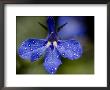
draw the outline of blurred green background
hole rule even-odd
[[[21,43],[22,42],[26,39],[31,38],[44,38],[48,35],[47,34],[46,30],[39,25],[38,22],[40,22],[45,25],[46,25],[46,21],[47,17],[41,16],[16,16],[16,74],[49,74],[45,71],[45,67],[44,69],[43,64],[44,58],[42,57],[37,61],[36,61],[32,63],[29,61],[24,60],[18,56],[17,50],[19,46]],[[93,43],[89,40],[85,38],[83,38],[84,42],[83,47],[83,53],[82,57],[76,60],[69,60],[65,58],[61,58],[61,60],[63,64],[59,67],[57,72],[55,73],[58,74],[94,74],[94,43]]]

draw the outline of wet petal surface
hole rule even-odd
[[[57,73],[56,72],[61,63],[60,56],[56,48],[52,49],[50,46],[46,51],[45,59],[44,66],[47,72],[51,74]]]
[[[42,40],[34,39],[28,39],[23,42],[21,44],[18,49],[18,53],[21,58],[27,60],[31,60],[32,62],[39,59],[40,57],[46,49],[46,45],[45,47],[46,41],[41,39]]]
[[[62,56],[62,57],[67,58],[71,60],[77,59],[81,57],[82,53],[82,48],[80,44],[77,40],[59,40],[58,43],[57,48],[60,53]]]

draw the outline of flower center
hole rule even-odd
[[[47,48],[50,47],[53,49],[55,47],[57,47],[57,42],[55,41],[52,42],[48,41],[46,45]]]
[[[48,41],[53,42],[58,40],[58,38],[57,33],[53,32],[51,32],[48,37]]]
[[[48,32],[48,37],[47,41],[48,41],[46,45],[46,47],[51,47],[52,50],[54,47],[57,47],[57,43],[58,37],[55,27],[55,23],[54,18],[50,16],[51,17],[48,17],[47,21],[49,33]]]
[[[55,40],[53,43],[53,46],[57,47],[57,42]]]

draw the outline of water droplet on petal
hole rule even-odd
[[[76,55],[75,52],[74,55]]]
[[[62,55],[64,56],[66,54],[63,53]]]

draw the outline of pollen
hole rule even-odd
[[[51,43],[49,40],[46,45],[46,47],[48,47],[52,44]]]
[[[54,40],[53,44],[56,48],[57,46],[57,42],[55,41]]]

